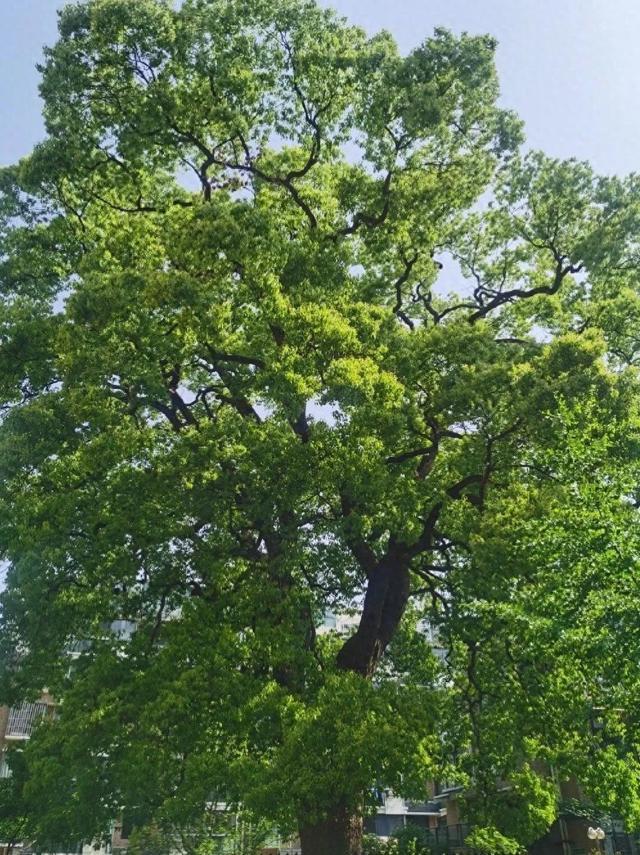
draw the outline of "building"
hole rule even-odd
[[[25,702],[13,707],[0,707],[0,778],[8,777],[10,773],[7,761],[7,749],[28,740],[37,722],[45,716],[53,716],[55,711],[55,703],[46,690],[37,702]]]

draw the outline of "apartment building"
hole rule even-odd
[[[44,717],[54,715],[55,705],[52,697],[45,690],[37,702],[25,702],[13,707],[0,707],[0,778],[8,777],[10,773],[7,761],[7,749],[28,739],[38,721]]]
[[[35,702],[25,702],[13,707],[0,706],[0,779],[10,777],[11,773],[7,758],[8,750],[12,747],[18,746],[29,738],[37,722],[46,716],[54,715],[55,706],[51,697],[47,692],[43,692],[39,700]],[[7,842],[0,840],[0,855],[7,855]],[[22,846],[12,846],[13,851],[25,848]]]

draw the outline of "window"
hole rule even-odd
[[[0,755],[0,779],[5,779],[11,777],[11,771],[8,765],[6,757],[6,752],[2,752]]]
[[[385,790],[379,787],[375,787],[372,792],[375,803],[377,807],[381,807],[385,806],[386,800],[386,794]]]
[[[435,787],[435,791],[436,795],[445,794],[455,790],[460,789],[460,785],[454,781],[446,781],[436,782]]]
[[[24,703],[17,707],[12,707],[9,713],[6,735],[9,738],[27,738],[31,735],[36,721],[44,715],[48,708],[48,704],[41,703]]]
[[[389,837],[393,835],[393,832],[404,826],[404,817],[396,815],[384,815],[378,814],[374,819],[375,832],[378,836]]]

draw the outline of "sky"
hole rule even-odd
[[[438,26],[474,33],[489,32],[498,38],[497,62],[502,85],[502,104],[516,110],[526,123],[528,144],[556,157],[575,157],[590,161],[599,172],[625,174],[640,169],[640,109],[640,0],[392,0],[334,0],[330,5],[371,32],[384,28],[392,32],[404,51],[418,44]],[[34,66],[41,57],[42,46],[55,40],[57,0],[0,0],[0,164],[10,163],[24,155],[43,134],[37,90],[38,76]]]

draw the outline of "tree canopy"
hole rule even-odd
[[[519,120],[499,106],[493,38],[437,32],[404,57],[386,32],[371,36],[307,0],[186,0],[177,8],[161,0],[93,0],[65,7],[41,72],[47,137],[27,158],[0,175],[0,390],[0,549],[10,568],[1,601],[1,688],[5,700],[27,697],[46,685],[61,702],[58,719],[42,724],[25,752],[24,790],[36,841],[95,838],[124,810],[137,827],[196,821],[213,800],[236,806],[302,837],[304,855],[359,853],[362,815],[377,784],[419,796],[429,778],[459,781],[473,826],[526,843],[543,833],[556,814],[555,781],[575,775],[594,801],[640,825],[638,734],[638,377],[640,301],[638,274],[639,180],[596,176],[588,165],[524,151]],[[318,632],[325,614],[352,611],[360,620],[350,637]],[[433,627],[446,654],[437,658],[421,626]]]

